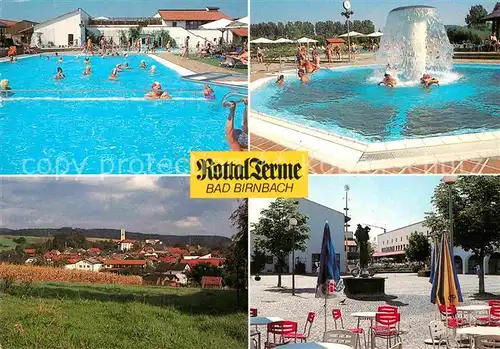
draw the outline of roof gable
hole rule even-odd
[[[221,19],[231,19],[231,17],[219,11],[218,8],[208,8],[206,9],[187,9],[183,10],[179,9],[165,10],[166,9],[160,10],[158,12],[162,19],[166,21],[215,21]]]

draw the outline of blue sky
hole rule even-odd
[[[247,16],[248,10],[247,0],[164,0],[160,1],[146,0],[104,0],[100,1],[88,0],[0,0],[0,18],[4,19],[19,20],[25,19],[40,22],[44,21],[79,8],[82,8],[92,16],[125,17],[145,17],[154,15],[158,9],[171,9],[180,8],[184,9],[193,8],[203,8],[207,6],[213,6],[220,7],[221,11],[232,17],[240,17]]]
[[[308,199],[341,212],[345,206],[344,184],[348,184],[350,188],[349,195],[349,211],[351,218],[351,228],[362,223],[385,227],[390,230],[405,226],[423,220],[424,214],[432,209],[430,201],[435,187],[439,184],[441,177],[429,175],[421,176],[323,176],[309,176],[309,195]],[[258,220],[261,209],[266,208],[272,200],[264,199],[254,199],[250,201],[249,214],[249,221],[254,223]],[[372,228],[372,237],[384,231]]]
[[[342,0],[251,0],[251,23],[267,22],[308,21],[314,22],[318,21],[337,20],[345,21],[345,18],[339,14],[343,11]],[[425,1],[419,0],[352,0],[351,5],[354,12],[353,20],[366,20],[370,19],[374,22],[377,29],[382,29],[385,25],[387,14],[394,8],[402,6],[417,5],[431,5],[437,7],[444,24],[449,25],[465,25],[464,19],[471,6],[481,4],[491,13],[497,0],[456,0],[452,1],[448,0],[429,0]]]

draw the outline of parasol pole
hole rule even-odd
[[[324,323],[325,333],[327,329],[327,297],[325,297],[324,310]]]

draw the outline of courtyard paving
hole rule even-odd
[[[345,328],[356,327],[356,319],[350,316],[351,313],[365,311],[376,311],[378,306],[386,304],[398,306],[401,314],[401,329],[408,332],[402,336],[404,349],[426,349],[423,340],[430,337],[428,327],[429,322],[435,319],[436,313],[434,305],[430,303],[430,295],[431,285],[427,278],[419,277],[414,274],[380,274],[376,276],[386,277],[386,294],[398,297],[389,301],[362,301],[347,299],[342,306],[339,301],[345,299],[343,294],[328,300],[327,307],[327,330],[334,329],[333,319],[331,313],[331,308],[341,308]],[[287,287],[281,289],[276,287],[277,283],[277,276],[262,276],[261,281],[250,280],[250,308],[258,308],[258,316],[276,316],[299,323],[299,331],[302,331],[307,314],[311,311],[316,312],[316,317],[311,330],[310,342],[321,340],[324,329],[324,300],[315,298],[316,277],[308,276],[296,276],[296,296],[291,296],[291,276],[283,276],[281,284]],[[485,304],[485,300],[478,300],[473,297],[478,289],[478,278],[474,275],[459,275],[460,282],[464,300],[464,305]],[[486,292],[495,294],[496,298],[500,299],[500,276],[485,276],[485,283]],[[377,338],[377,348],[385,348],[385,341]],[[369,322],[362,323],[361,327],[367,328]],[[264,327],[258,329],[265,332]]]

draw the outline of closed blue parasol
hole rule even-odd
[[[437,243],[437,240],[434,240],[434,245],[432,249],[431,259],[430,274],[429,282],[432,283],[433,283],[436,265],[437,263],[437,259],[439,255],[439,247]]]
[[[326,221],[325,223],[322,242],[319,271],[316,289],[316,298],[325,298],[325,332],[326,330],[326,309],[327,297],[335,296],[335,292],[341,292],[343,289],[343,283],[340,278],[340,271],[336,262],[334,246],[332,240],[328,222]]]
[[[441,241],[441,245],[438,253],[439,255],[437,259],[432,286],[431,297],[431,302],[439,306],[444,305],[447,307],[451,305],[455,306],[464,301],[463,299],[458,278],[454,264],[452,260],[450,244],[446,233],[443,233]]]

